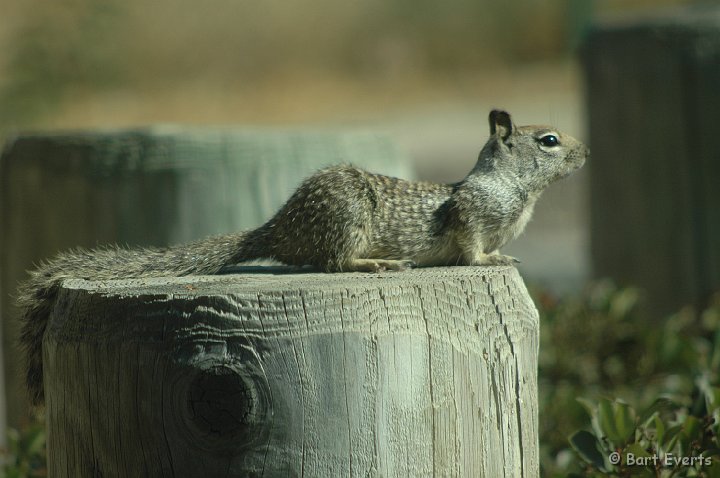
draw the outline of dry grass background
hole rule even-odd
[[[362,2],[338,2],[331,0],[215,0],[208,2],[181,0],[144,2],[139,0],[3,0],[0,28],[0,128],[117,126],[159,122],[211,123],[286,123],[371,121],[419,105],[523,97],[569,91],[567,68],[553,65],[569,59],[593,15],[614,9],[673,3],[666,0],[516,0],[508,3],[485,0],[451,0],[447,2],[366,0]],[[550,63],[545,69],[531,66]]]

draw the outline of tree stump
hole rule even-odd
[[[99,244],[148,245],[164,246],[194,240],[208,235],[233,232],[258,226],[270,217],[286,200],[301,181],[318,169],[332,164],[352,163],[381,173],[413,179],[409,161],[386,136],[360,131],[283,130],[162,126],[129,130],[25,134],[9,140],[0,159],[0,290],[4,296],[0,301],[3,332],[3,351],[10,426],[20,426],[27,411],[20,374],[16,371],[18,326],[12,299],[18,282],[34,264],[70,247],[95,247]],[[5,431],[0,406],[0,446]]]
[[[68,279],[61,290],[44,340],[45,382],[49,474],[54,477],[127,476],[203,476],[412,477],[431,476],[500,478],[538,475],[537,388],[538,314],[516,269],[505,267],[450,267],[381,274],[283,273],[284,267],[258,273],[99,282]]]
[[[645,308],[650,318],[657,319],[687,304],[703,305],[709,295],[720,288],[720,187],[720,143],[717,137],[720,112],[720,7],[707,5],[692,8],[674,9],[650,15],[608,21],[596,25],[588,39],[584,54],[588,97],[592,159],[589,163],[591,183],[591,250],[593,274],[600,277],[609,276],[622,283],[640,286],[646,293]]]

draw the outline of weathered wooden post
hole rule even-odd
[[[34,264],[67,248],[112,243],[132,245],[167,245],[185,242],[213,234],[233,232],[258,226],[273,214],[303,179],[321,167],[346,162],[387,174],[412,179],[410,163],[386,136],[362,131],[273,130],[228,127],[216,128],[163,126],[128,130],[23,134],[8,141],[0,160],[0,308],[9,424],[19,426],[27,412],[18,365],[18,324],[12,298],[18,282]],[[5,429],[0,428],[0,444]]]
[[[538,315],[516,269],[505,267],[442,267],[381,274],[280,273],[285,269],[215,276],[94,282],[70,279],[61,290],[44,340],[45,392],[47,403],[49,473],[53,477],[116,476],[205,476],[410,477],[433,476],[466,477],[534,477],[538,475],[537,384]]]
[[[624,283],[640,285],[647,294],[647,311],[654,316],[667,314],[688,303],[700,304],[720,286],[720,144],[717,133],[720,122],[720,9],[716,5],[674,10],[644,16],[607,21],[596,25],[587,42],[584,55],[590,120],[590,144],[594,158],[590,161],[592,262],[595,276],[610,276]]]

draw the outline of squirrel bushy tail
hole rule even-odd
[[[217,236],[169,248],[137,248],[107,247],[91,250],[77,249],[59,254],[53,259],[40,264],[35,270],[29,272],[30,277],[19,285],[17,300],[22,316],[20,344],[25,356],[26,381],[32,405],[40,405],[44,401],[43,384],[42,339],[61,283],[67,278],[77,278],[91,280],[101,280],[149,277],[182,276],[194,274],[215,274],[226,266],[258,257],[262,255],[257,249],[257,242],[251,240],[252,231],[236,234]]]

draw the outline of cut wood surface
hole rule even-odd
[[[286,268],[239,269],[228,275],[98,282],[69,279],[61,290],[44,341],[45,382],[49,472],[51,476],[156,476],[457,477],[534,477],[538,475],[537,384],[538,314],[516,269],[507,267],[442,267],[381,274],[286,273]]]

